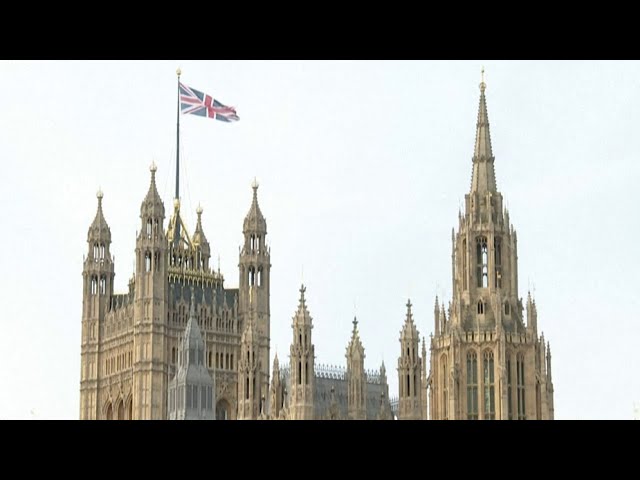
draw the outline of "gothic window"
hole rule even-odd
[[[101,243],[100,246],[100,258],[105,258],[105,247],[104,243]]]
[[[225,355],[225,367],[228,371],[229,367],[229,355],[227,352]]]
[[[233,370],[234,368],[234,359],[233,352],[230,356],[230,369]]]
[[[411,375],[407,374],[406,379],[406,387],[405,396],[409,396],[411,395],[410,386],[410,376]]]
[[[100,294],[106,294],[106,279],[104,275],[100,277]]]
[[[467,419],[472,420],[478,420],[478,389],[477,354],[473,351],[467,352]]]
[[[483,368],[484,376],[483,374],[484,386],[484,419],[495,420],[495,399],[494,376],[494,354],[490,351],[485,351],[483,357]]]
[[[462,270],[463,290],[467,290],[467,275],[468,277],[467,268],[467,241],[468,240],[464,239],[462,245],[462,256],[463,266]]]
[[[262,283],[262,267],[260,267],[258,268],[257,277],[257,286],[260,287]]]
[[[107,405],[105,417],[108,420],[113,420],[113,412],[111,404],[110,403]]]
[[[305,362],[305,384],[309,385],[309,377],[308,366],[308,362],[309,361]]]
[[[505,315],[510,315],[510,305],[508,301],[506,301],[504,305],[504,311]]]
[[[524,356],[521,352],[517,356],[516,368],[517,382],[517,408],[518,420],[526,420],[525,397],[525,388],[524,365]]]
[[[477,263],[477,284],[478,288],[484,288],[488,287],[488,256],[487,241],[486,237],[478,237],[476,241],[477,243],[476,251]]]
[[[212,366],[212,353],[210,350],[208,353],[207,364],[208,368],[211,368]]]
[[[448,402],[447,379],[447,359],[446,355],[441,355],[441,362],[442,370],[441,377],[442,399],[442,419],[445,420],[448,418]]]
[[[97,259],[99,255],[98,248],[98,244],[96,243],[94,243],[93,248],[93,255],[94,259]]]
[[[155,252],[154,255],[154,269],[158,271],[159,269],[160,271],[160,257],[161,257],[159,252]]]
[[[300,386],[301,382],[301,372],[302,374],[301,362],[298,362],[298,374],[297,378],[298,382],[297,382]]]
[[[124,405],[122,401],[120,399],[117,410],[117,420],[124,420]]]
[[[485,305],[483,301],[484,300],[479,300],[477,306],[477,313],[481,315],[485,313]]]
[[[146,224],[146,232],[147,238],[151,238],[152,228],[152,219],[150,218],[148,218]]]
[[[207,407],[207,388],[201,385],[200,390],[200,400],[201,398],[200,404],[200,408],[202,409],[206,409]]]
[[[96,276],[92,276],[91,279],[91,286],[90,284],[91,290],[91,294],[94,295],[97,293],[97,278]]]
[[[145,255],[145,272],[150,272],[151,270],[151,256],[150,252],[146,252]]]
[[[495,250],[495,262],[497,266],[501,266],[501,238],[497,236],[494,240]]]

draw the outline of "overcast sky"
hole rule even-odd
[[[518,237],[520,298],[535,290],[539,329],[551,343],[556,419],[631,419],[640,400],[640,377],[638,373],[640,263],[635,242],[639,236],[640,126],[640,62],[550,61],[172,61],[0,61],[0,249],[1,253],[0,418],[78,419],[83,255],[88,251],[85,237],[96,212],[98,187],[104,191],[104,212],[112,233],[117,292],[124,292],[133,269],[136,230],[140,228],[139,207],[148,189],[150,162],[158,164],[158,187],[169,215],[175,179],[176,67],[181,66],[183,82],[237,108],[241,121],[232,124],[191,116],[181,118],[182,212],[192,231],[198,202],[203,206],[203,225],[215,259],[219,254],[226,287],[238,287],[238,247],[242,240],[242,222],[250,206],[252,177],[258,177],[260,206],[267,219],[272,258],[271,323],[272,352],[286,362],[301,280],[307,285],[307,303],[314,321],[313,339],[318,362],[343,365],[354,313],[358,318],[368,368],[378,368],[384,358],[393,395],[397,395],[397,356],[408,296],[421,335],[432,333],[434,296],[451,298],[451,229],[470,183],[481,66],[486,67],[487,99],[498,188],[505,197]]]

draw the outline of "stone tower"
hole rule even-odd
[[[419,350],[420,344],[419,333],[414,323],[411,309],[412,303],[408,299],[407,306],[407,310],[405,322],[401,331],[400,341],[401,351],[398,361],[399,403],[398,417],[402,420],[416,420],[423,419],[423,413],[422,400],[423,394],[422,383],[423,379],[422,374],[422,360],[419,355]]]
[[[364,348],[359,337],[357,326],[357,320],[354,316],[352,336],[346,350],[347,370],[348,414],[348,418],[352,420],[363,420],[367,418],[366,411],[366,376],[364,368]]]
[[[83,263],[83,295],[81,357],[81,387],[80,418],[89,419],[100,419],[99,411],[100,405],[98,401],[98,370],[101,364],[100,351],[100,337],[107,308],[113,292],[114,270],[114,263],[110,253],[111,235],[110,229],[104,217],[102,207],[103,192],[97,191],[98,205],[96,215],[89,229],[87,237],[88,251]]]
[[[312,340],[312,319],[307,308],[304,295],[306,290],[303,284],[300,289],[300,296],[298,309],[293,318],[292,328],[293,334],[293,341],[290,348],[290,372],[291,376],[289,406],[289,418],[293,420],[310,420],[315,418],[314,407],[315,360],[314,347]]]
[[[133,332],[134,353],[133,376],[133,419],[164,419],[168,417],[166,408],[168,367],[166,363],[167,307],[168,289],[167,266],[167,241],[164,230],[165,207],[157,191],[155,178],[156,168],[154,163],[151,167],[151,180],[148,192],[140,207],[141,228],[136,239],[136,263]]]
[[[238,367],[238,411],[237,416],[238,420],[256,420],[261,413],[265,397],[262,393],[263,391],[261,383],[263,377],[261,373],[262,369],[260,351],[260,347],[258,331],[256,323],[256,312],[253,305],[253,287],[250,287],[250,299],[249,310],[245,317],[246,320],[240,343],[240,355]]]
[[[204,362],[205,356],[205,346],[195,313],[195,297],[192,290],[189,318],[178,352],[178,367],[176,375],[169,383],[169,403],[168,407],[170,420],[215,420],[215,391],[214,382]]]
[[[434,312],[434,335],[431,341],[430,410],[432,419],[553,419],[550,367],[545,360],[545,346],[537,331],[537,317],[534,301],[528,302],[526,326],[523,317],[523,304],[518,295],[517,262],[517,236],[503,203],[503,196],[497,189],[485,94],[486,83],[480,83],[480,97],[470,193],[465,195],[465,212],[459,214],[458,232],[452,231],[452,248],[453,296],[447,316],[436,300]]]
[[[257,340],[259,345],[260,382],[261,390],[257,398],[267,398],[269,381],[270,335],[270,249],[266,243],[267,227],[266,220],[259,207],[257,193],[259,185],[255,179],[252,185],[253,191],[253,198],[251,206],[244,220],[243,229],[244,243],[240,251],[239,262],[239,314],[241,325],[247,324],[246,320],[249,310],[250,300],[255,313],[256,331]]]

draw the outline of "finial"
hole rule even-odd
[[[177,197],[175,200],[174,198],[174,208],[175,210],[179,210],[180,205],[180,201]]]
[[[406,305],[409,313],[411,312],[411,309],[412,305],[410,299],[408,299],[408,301]]]
[[[103,197],[103,193],[101,189],[102,188],[99,188],[96,194],[97,199],[98,198],[100,204]]]
[[[354,326],[354,332],[355,332],[357,328],[357,324],[358,322],[356,316],[354,316],[353,324]]]
[[[154,160],[151,164],[150,166],[150,170],[154,175],[157,170],[157,167]]]
[[[181,69],[178,67],[176,71],[177,76],[180,77],[182,72],[181,73]]]
[[[481,92],[484,92],[486,88],[486,84],[484,79],[484,75],[485,71],[484,66],[482,66],[481,73],[481,81],[480,86]]]
[[[258,189],[259,185],[258,181],[257,180],[255,176],[254,179],[252,183],[252,187],[254,191],[254,192]]]
[[[218,253],[218,273],[220,273],[220,256]]]
[[[197,215],[200,217],[203,211],[203,210],[201,206],[199,202],[197,209],[196,210]]]

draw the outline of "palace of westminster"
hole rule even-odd
[[[300,287],[299,302],[291,323],[292,335],[288,361],[280,363],[276,354],[270,372],[270,249],[266,241],[267,224],[258,203],[258,184],[253,184],[253,199],[243,224],[244,241],[239,254],[239,288],[226,288],[222,274],[210,266],[211,250],[203,229],[201,207],[197,211],[197,223],[191,236],[181,216],[178,197],[165,229],[165,207],[156,187],[156,167],[152,164],[150,184],[140,208],[140,227],[135,246],[135,270],[126,293],[113,293],[115,268],[110,250],[111,233],[102,211],[102,192],[98,193],[97,213],[87,233],[88,252],[83,262],[83,290],[80,399],[80,419],[432,419],[554,419],[550,347],[538,334],[536,303],[529,294],[525,303],[518,295],[517,236],[497,187],[483,80],[481,84],[470,193],[466,194],[464,213],[459,214],[457,232],[452,233],[452,297],[445,309],[445,300],[435,299],[433,334],[429,341],[429,356],[425,336],[420,337],[408,301],[399,339],[397,398],[390,398],[385,365],[374,371],[364,369],[364,349],[355,319],[346,351],[346,368],[329,367],[316,364],[312,318],[305,301],[305,286]]]

